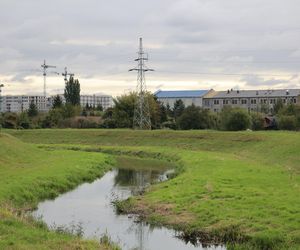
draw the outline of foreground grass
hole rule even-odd
[[[47,151],[42,149],[38,149],[35,145],[26,144],[11,136],[6,134],[0,134],[0,224],[0,249],[107,249],[110,247],[103,245],[100,246],[96,241],[84,241],[79,238],[66,233],[64,234],[49,231],[43,223],[37,222],[24,215],[25,212],[35,207],[39,201],[48,198],[53,198],[61,193],[71,189],[83,182],[87,181],[91,181],[100,176],[111,166],[113,160],[104,154],[83,152],[63,151]]]
[[[300,145],[300,134],[291,132],[235,132],[193,131],[184,132],[178,131],[147,131],[109,130],[46,130],[32,131],[13,131],[9,132],[27,142],[43,144],[70,144],[70,148],[86,150],[88,146],[84,147],[79,145],[90,145],[90,151],[95,150],[113,153],[152,156],[176,161],[184,169],[177,177],[167,182],[153,186],[144,196],[132,199],[126,203],[125,209],[143,214],[150,221],[168,225],[196,233],[205,240],[220,241],[236,241],[247,242],[234,247],[248,249],[297,249],[300,245],[300,203],[299,199]]]

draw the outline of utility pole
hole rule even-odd
[[[141,129],[150,130],[151,128],[151,123],[149,105],[147,97],[147,92],[145,78],[145,72],[150,71],[155,71],[152,69],[150,69],[146,67],[145,63],[148,59],[147,55],[143,50],[142,38],[141,37],[139,41],[139,45],[138,58],[134,60],[138,62],[138,66],[135,68],[128,70],[131,71],[138,71],[137,82],[136,90],[137,94],[137,99],[135,103],[134,113],[133,126],[136,129]]]
[[[64,80],[66,84],[68,80],[67,77],[68,76],[73,77],[74,75],[74,73],[68,73],[67,68],[66,66],[64,69],[64,73],[63,71],[62,76],[64,76]]]
[[[47,65],[46,62],[46,60],[44,60],[44,63],[40,66],[43,68],[44,84],[44,88],[43,93],[46,98],[47,93],[46,92],[46,81],[47,69],[50,68],[56,68],[56,66]]]

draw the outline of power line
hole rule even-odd
[[[233,76],[253,76],[251,75],[259,76],[284,77],[291,77],[292,75],[296,75],[299,73],[289,74],[264,74],[246,73],[230,73],[206,72],[198,72],[180,71],[155,71],[158,73],[167,73],[184,74],[201,75],[216,75]]]

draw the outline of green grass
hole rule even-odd
[[[49,231],[46,226],[39,222],[37,222],[24,215],[25,212],[35,207],[39,201],[49,198],[53,198],[62,193],[75,187],[82,182],[91,181],[100,176],[108,169],[110,168],[114,161],[111,157],[103,154],[87,152],[77,152],[64,150],[56,151],[52,151],[40,149],[35,145],[24,143],[9,135],[5,134],[0,134],[0,249],[108,249],[108,246],[101,246],[95,241],[85,241],[69,234],[63,234]]]
[[[216,241],[220,240],[233,241],[247,241],[235,247],[237,249],[295,249],[300,248],[300,201],[299,197],[300,149],[300,133],[294,132],[227,132],[205,131],[142,131],[120,130],[30,130],[8,132],[26,142],[41,144],[51,144],[57,148],[57,144],[63,144],[77,150],[100,151],[108,153],[137,155],[135,156],[163,158],[174,161],[183,169],[177,177],[167,182],[155,185],[143,196],[130,200],[130,210],[143,213],[149,221],[163,224],[195,232],[201,237],[212,238]]]

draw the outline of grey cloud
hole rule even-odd
[[[261,86],[274,86],[279,84],[288,83],[290,82],[290,80],[280,79],[275,79],[273,78],[266,80],[262,77],[255,75],[249,75],[240,79],[240,82],[245,82],[247,86],[256,86],[254,87]]]
[[[299,10],[300,10],[299,0],[247,0],[243,1],[237,0],[156,0],[152,1],[140,0],[125,1],[119,0],[106,1],[102,0],[66,0],[62,1],[54,0],[50,2],[30,0],[25,1],[5,0],[0,2],[0,26],[2,37],[0,44],[0,75],[14,75],[13,79],[24,83],[26,76],[35,75],[29,71],[20,75],[21,70],[39,68],[43,60],[58,66],[60,71],[66,65],[80,77],[115,80],[136,78],[127,72],[128,68],[133,67],[137,49],[138,37],[144,36],[146,49],[150,56],[149,65],[157,70],[149,79],[174,81],[187,79],[197,81],[215,80],[214,76],[183,73],[188,72],[269,74],[293,75],[299,71],[299,45],[300,35],[296,25],[300,22]],[[241,81],[250,86],[281,84],[290,84],[282,77],[266,80],[261,77],[252,77]],[[169,74],[161,75],[158,71],[171,71]],[[288,81],[294,81],[299,78],[295,77]]]

